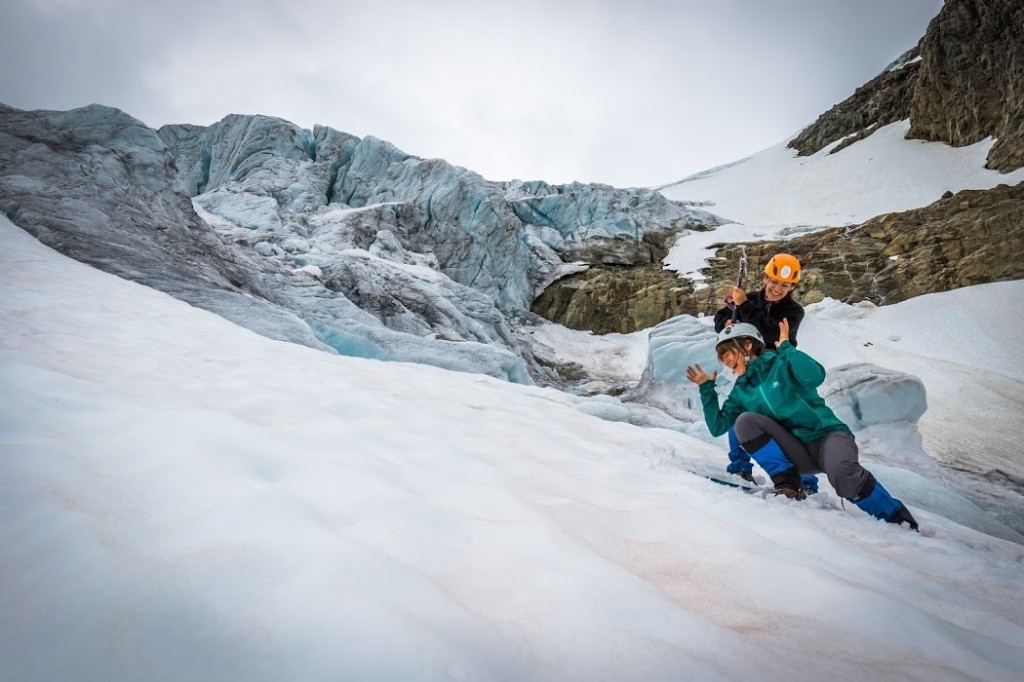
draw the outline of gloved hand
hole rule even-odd
[[[737,475],[746,480],[753,482],[752,465],[749,461],[731,461],[726,468],[728,473]]]

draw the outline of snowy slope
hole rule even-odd
[[[954,148],[945,144],[903,139],[910,127],[908,120],[885,126],[866,138],[835,154],[828,153],[838,142],[809,157],[798,157],[795,150],[787,148],[788,140],[742,160],[700,173],[659,189],[670,199],[702,203],[702,207],[733,222],[751,226],[776,228],[795,225],[834,226],[859,223],[877,215],[924,206],[938,200],[944,192],[968,189],[988,189],[1001,184],[1014,185],[1024,180],[1024,168],[1005,175],[984,168],[986,157],[995,140],[988,139],[968,147]]]
[[[984,535],[928,510],[913,508],[928,532],[921,535],[876,521],[825,492],[802,504],[740,493],[690,473],[721,469],[721,449],[682,434],[603,421],[582,413],[565,394],[431,367],[339,357],[258,336],[184,303],[61,257],[0,218],[0,381],[0,500],[0,659],[8,679],[138,680],[431,679],[509,680],[818,679],[826,667],[831,680],[1014,680],[1024,676],[1024,551],[1020,545]],[[872,324],[868,315],[848,340],[855,345]],[[915,493],[894,478],[893,493]]]

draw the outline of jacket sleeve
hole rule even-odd
[[[807,354],[798,350],[788,341],[783,341],[777,351],[786,364],[789,374],[794,381],[805,386],[816,387],[823,383],[826,373],[824,367]]]
[[[742,412],[742,408],[731,398],[727,398],[724,404],[720,407],[714,381],[709,380],[699,386],[699,390],[706,424],[712,435],[717,437],[727,432],[733,425],[738,415]]]
[[[717,311],[714,317],[714,328],[716,332],[721,332],[725,327],[726,322],[732,318],[732,310],[727,305]]]

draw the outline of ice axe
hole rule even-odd
[[[739,270],[736,283],[736,287],[742,287],[743,281],[745,279],[747,266],[747,258],[745,250],[745,247],[741,247],[741,254],[739,264]],[[738,307],[733,303],[732,310],[732,321],[735,322],[738,320]],[[732,303],[732,297],[730,293],[726,298],[727,303]]]

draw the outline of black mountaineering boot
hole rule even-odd
[[[807,497],[806,493],[802,488],[802,484],[800,476],[795,468],[791,468],[771,477],[775,490],[775,495],[783,495],[790,499],[799,500],[803,500]]]

